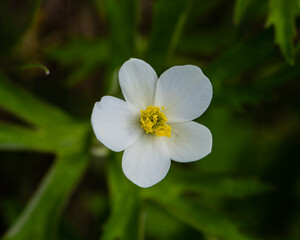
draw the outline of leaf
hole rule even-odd
[[[74,119],[69,116],[59,109],[33,96],[7,79],[4,75],[0,73],[0,107],[4,108],[4,109],[22,119],[38,126],[51,126],[74,123]]]
[[[171,1],[165,0],[155,1],[154,10],[154,14],[149,44],[146,56],[147,60],[150,64],[157,72],[161,71],[164,64],[166,58],[175,47],[185,23],[188,14],[193,5],[193,0],[179,0]]]
[[[110,42],[109,51],[109,62],[108,71],[106,75],[105,85],[106,93],[113,94],[113,89],[115,89],[115,81],[113,81],[113,76],[115,71],[127,60],[135,55],[135,49],[137,25],[138,9],[138,1],[134,0],[103,0],[105,1],[98,0],[94,0],[98,10],[100,16],[106,15],[109,25],[109,31],[110,37],[109,44]]]
[[[161,207],[149,201],[148,201],[145,208],[146,216],[146,234],[147,238],[152,239],[162,239],[167,240],[182,239],[192,239],[186,237],[186,226],[180,221],[172,216],[167,212],[161,209]],[[197,238],[192,238],[195,239]]]
[[[297,79],[298,76],[299,78],[300,72],[300,43],[298,43],[295,53],[296,53],[295,64],[291,66],[291,65],[285,62],[286,63],[280,63],[279,65],[274,68],[274,64],[272,62],[271,67],[273,67],[272,71],[265,75],[258,77],[255,81],[255,85],[260,88],[263,88],[268,90],[271,88],[277,87],[285,84],[289,82],[290,81]]]
[[[3,123],[0,122],[0,149],[13,150],[32,150],[48,152],[65,152],[71,149],[77,149],[78,151],[85,147],[85,141],[91,129],[90,124],[86,122],[80,121],[66,114],[59,109],[31,95],[23,89],[12,83],[0,74],[0,106],[24,120],[32,124],[32,125],[26,127]]]
[[[231,43],[233,38],[233,34],[230,34],[228,29],[222,31],[222,33],[220,29],[212,29],[208,30],[202,30],[195,33],[191,33],[183,34],[178,44],[176,51],[181,52],[186,55],[192,56],[196,54],[203,56],[211,57],[211,56],[223,51],[223,49],[227,47]],[[222,38],[218,37],[222,35]]]
[[[48,146],[46,139],[41,138],[40,134],[37,131],[31,130],[27,128],[16,126],[10,124],[6,124],[0,123],[0,149],[13,150],[25,150],[23,149],[29,150],[50,151],[52,150],[50,146]]]
[[[64,66],[69,67],[71,73],[66,80],[66,86],[73,86],[84,80],[86,77],[102,65],[104,64],[108,57],[107,42],[102,40],[71,39],[71,41],[62,46],[52,49],[47,52],[47,56],[51,59],[55,60],[59,62]]]
[[[253,103],[269,97],[269,95],[259,89],[248,87],[237,86],[238,84],[231,86],[227,83],[231,83],[239,77],[244,76],[249,77],[252,73],[255,77],[256,71],[249,72],[255,67],[259,67],[263,63],[275,55],[274,52],[274,45],[272,42],[271,31],[264,31],[251,40],[235,44],[227,50],[215,61],[204,70],[204,72],[213,83],[215,100],[219,103],[229,105],[235,108],[240,108],[245,103]]]
[[[213,111],[207,111],[201,119],[201,123],[209,128],[213,135],[213,148],[211,153],[201,161],[195,163],[203,172],[210,173],[226,173],[235,171],[245,165],[245,154],[244,149],[248,149],[255,141],[255,131],[249,123],[239,118],[234,117],[230,109],[226,104],[218,107],[214,107]],[[205,116],[205,122],[202,121]]]
[[[26,64],[21,67],[21,69],[36,68],[42,69],[45,73],[47,75],[51,74],[50,73],[50,70],[45,66],[39,63],[28,63],[30,64]]]
[[[24,9],[24,5],[22,5],[21,11],[15,7],[13,3],[9,1],[0,1],[0,31],[1,35],[0,42],[0,49],[2,53],[6,53],[19,41],[20,41],[26,32],[32,25],[36,17],[41,4],[41,0],[32,0],[27,2],[27,8]],[[1,60],[7,60],[7,54],[2,54],[0,57]]]
[[[194,4],[189,15],[187,23],[187,27],[193,26],[192,27],[192,28],[196,26],[198,29],[199,17],[199,16],[204,19],[199,20],[206,21],[206,19],[205,18],[209,16],[212,12],[216,12],[217,11],[224,6],[224,2],[227,2],[223,0],[215,0],[213,1],[194,1]]]
[[[227,218],[210,209],[209,208],[196,203],[190,199],[186,197],[179,197],[174,193],[170,187],[165,187],[167,188],[156,189],[156,191],[152,191],[151,194],[147,195],[148,198],[156,203],[171,214],[171,215],[180,220],[188,225],[209,236],[226,240],[251,240],[252,238],[247,236],[238,230],[237,226]]]
[[[300,8],[300,4],[298,0],[269,0],[270,5],[269,10],[269,15],[267,21],[266,26],[274,25],[275,31],[275,41],[279,46],[284,56],[289,63],[292,64],[294,63],[293,56],[294,55],[293,50],[293,40],[296,34],[296,24],[295,19],[298,14],[299,16]]]
[[[18,216],[22,209],[22,204],[16,199],[12,197],[6,196],[2,196],[0,202],[0,209],[3,221],[6,226],[9,226],[13,224],[15,220]]]
[[[234,15],[234,23],[235,25],[239,24],[242,18],[245,14],[248,9],[249,6],[253,0],[236,0],[235,4]]]
[[[92,63],[85,62],[85,64],[83,64],[76,68],[74,68],[74,71],[70,73],[70,74],[66,79],[66,83],[65,81],[66,86],[70,87],[74,86],[83,81],[93,72],[96,71],[94,70],[100,67],[98,66],[102,66],[97,62],[90,62]]]
[[[106,60],[107,54],[107,42],[104,40],[95,40],[81,39],[75,38],[65,44],[51,49],[47,51],[47,56],[57,61],[66,66],[71,66],[75,64],[85,64],[93,62],[102,62],[102,63]]]
[[[274,47],[273,46],[271,35],[269,31],[265,31],[260,34],[254,38],[248,41],[235,44],[227,50],[214,62],[203,72],[213,81],[215,91],[216,89],[217,91],[221,84],[227,80],[232,79],[243,74],[251,69],[256,66],[263,62],[271,56],[272,56]]]
[[[111,44],[110,49],[112,55],[111,56],[115,66],[121,63],[129,57],[134,52],[135,46],[135,36],[137,25],[137,0],[126,0],[122,1],[114,0],[105,0],[102,7],[106,10],[108,21],[109,19]],[[101,4],[99,0],[95,0],[98,5]]]
[[[107,222],[104,227],[104,231],[103,235],[101,239],[106,240],[122,239],[127,240],[131,240],[138,239],[139,234],[139,219],[140,201],[138,187],[127,180],[121,170],[120,165],[121,164],[119,160],[120,154],[114,154],[112,159],[107,160],[108,174],[108,181],[110,193],[111,203],[111,214]]]
[[[55,239],[57,230],[58,223],[63,207],[76,187],[79,181],[86,169],[89,162],[88,155],[85,153],[72,152],[59,156],[53,165],[50,170],[44,178],[38,189],[17,221],[8,231],[2,240],[21,240],[36,239],[51,240]]]
[[[24,90],[16,86],[0,75],[0,104],[9,111],[37,126],[32,126],[28,128],[16,126],[10,124],[0,123],[0,148],[12,150],[34,150],[50,152],[55,152],[58,156],[56,161],[48,173],[44,178],[39,188],[15,224],[9,230],[4,237],[5,240],[40,239],[51,240],[55,238],[57,230],[58,222],[63,207],[87,167],[89,159],[86,148],[86,142],[90,129],[90,124],[76,120],[67,115],[60,110],[32,96]]]
[[[171,191],[177,192],[178,195],[188,192],[200,193],[200,194],[225,197],[244,197],[265,192],[269,191],[273,188],[270,185],[262,183],[256,180],[251,179],[239,178],[235,178],[227,176],[221,175],[206,175],[201,172],[191,171],[182,171],[176,170],[171,172],[170,176],[168,176],[168,181],[161,183],[162,188],[172,184],[173,190]]]
[[[75,149],[80,150],[85,147],[85,143],[86,137],[90,130],[90,125],[87,123],[82,123],[63,125],[57,125],[43,129],[26,128],[14,125],[2,123],[0,121],[0,149],[11,150],[32,150],[46,152],[65,152],[71,149]]]
[[[261,89],[250,86],[235,86],[233,87],[227,87],[223,89],[220,93],[216,95],[214,101],[218,104],[226,106],[230,106],[233,109],[237,109],[239,110],[243,108],[244,104],[253,104],[251,105],[258,103],[263,100],[270,99],[271,97],[270,93],[269,93],[265,90],[266,91],[261,90]]]
[[[281,86],[293,80],[298,78],[300,74],[300,59],[294,62],[296,63],[292,66],[282,65],[278,71],[263,77],[257,79],[257,85],[264,88],[269,89],[272,87]]]

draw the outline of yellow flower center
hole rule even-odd
[[[145,109],[147,110],[142,110],[140,111],[141,115],[141,127],[146,131],[144,132],[154,134],[158,136],[160,137],[163,136],[171,137],[171,127],[165,123],[168,121],[163,112],[161,112],[159,107],[150,106]],[[163,111],[164,109],[165,108],[161,107]]]

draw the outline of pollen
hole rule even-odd
[[[150,106],[145,109],[147,110],[142,110],[140,111],[141,115],[141,120],[140,118],[141,124],[141,128],[143,128],[147,134],[150,133],[150,134],[154,134],[160,137],[165,136],[170,137],[171,135],[171,126],[170,126],[166,124],[167,120],[167,119],[164,114],[160,109],[159,107]],[[162,111],[163,110],[165,108],[161,107]]]

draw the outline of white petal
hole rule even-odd
[[[170,167],[171,162],[167,146],[163,138],[149,134],[143,134],[137,141],[125,150],[123,155],[122,164],[123,171],[127,178],[137,185],[144,188],[149,187],[157,183],[163,179],[166,175]]]
[[[121,89],[125,99],[139,110],[145,109],[149,106],[154,104],[154,99],[157,81],[158,79],[157,75],[151,66],[142,60],[132,58],[125,62],[122,66],[119,72],[119,81]]]
[[[171,159],[178,162],[189,162],[199,160],[207,155],[211,152],[212,144],[212,136],[210,130],[206,127],[193,121],[181,123],[174,123],[170,125],[172,129],[171,136],[166,142],[169,148]]]
[[[201,115],[208,107],[212,98],[212,86],[209,80],[202,72],[200,68],[192,65],[187,65],[183,66],[175,66],[165,71],[160,77],[158,81],[155,99],[155,106],[164,107],[166,116],[169,122],[181,122],[193,120]]]
[[[139,113],[130,105],[126,102],[120,99],[114,97],[108,96],[104,96],[100,102],[96,102],[92,114],[92,125],[97,139],[101,142],[107,147],[114,151],[122,151],[138,139],[139,136],[143,133],[143,129],[140,127],[139,120]]]

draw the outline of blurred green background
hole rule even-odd
[[[0,5],[0,215],[0,233],[4,240],[34,240],[129,239],[197,239],[201,240],[300,239],[300,183],[299,132],[300,51],[300,0],[294,0],[200,0],[69,0],[65,1],[55,0],[1,0]],[[121,154],[113,153],[95,140],[90,123],[90,116],[94,103],[104,95],[122,96],[118,87],[117,75],[119,67],[131,57],[141,58],[151,64],[159,75],[168,68],[175,65],[193,64],[199,66],[213,83],[214,95],[210,108],[197,120],[211,130],[214,140],[212,153],[200,161],[186,164],[173,163],[167,177],[160,183],[148,189],[141,189],[126,179],[121,169]]]

